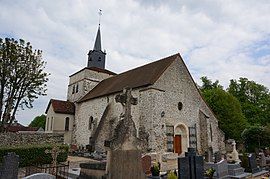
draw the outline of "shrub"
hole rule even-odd
[[[151,168],[152,177],[153,176],[159,176],[160,172],[160,163],[154,163],[154,164]]]
[[[34,165],[48,164],[52,162],[52,158],[50,153],[48,154],[45,153],[45,150],[48,149],[52,149],[53,145],[48,145],[35,145],[19,146],[15,146],[1,147],[0,150],[0,162],[2,162],[4,156],[8,154],[6,153],[13,152],[20,156],[20,167],[23,167],[32,165],[36,164]],[[67,160],[68,153],[68,149],[69,149],[68,145],[57,145],[59,148],[65,150],[65,152],[59,154],[57,158],[58,163],[59,162],[63,162]]]
[[[168,175],[168,179],[177,179],[177,175],[172,171],[170,171]]]

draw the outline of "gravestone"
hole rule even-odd
[[[131,178],[134,179],[144,179],[145,175],[143,172],[141,158],[141,150],[139,149],[142,144],[141,140],[137,138],[137,132],[134,121],[132,120],[131,111],[131,105],[137,105],[137,98],[134,98],[131,94],[131,88],[125,88],[122,94],[120,94],[115,97],[115,101],[122,104],[123,108],[123,112],[120,116],[120,120],[115,128],[113,137],[109,140],[104,142],[105,147],[109,148],[108,152],[107,163],[107,168],[108,178],[111,179]]]
[[[261,171],[259,167],[257,166],[256,157],[254,154],[249,154],[248,159],[249,166],[248,167],[247,171],[253,173],[253,174]]]
[[[181,179],[202,179],[203,177],[204,166],[203,165],[203,157],[201,156],[197,156],[194,148],[188,148],[188,152],[185,152],[185,157],[182,157],[178,158],[178,178]]]
[[[242,161],[239,159],[239,154],[236,149],[236,144],[235,140],[232,140],[231,138],[232,152],[227,154],[227,160],[230,164],[231,163],[237,162],[238,163]]]
[[[222,154],[218,151],[214,153],[214,163],[217,163],[221,161],[222,159]]]
[[[14,153],[8,153],[7,155],[3,157],[3,163],[1,167],[0,168],[0,179],[14,179],[18,178],[19,161],[19,156]]]
[[[147,175],[151,174],[151,169],[150,171],[151,167],[151,156],[150,155],[146,155],[142,157],[142,167],[145,174]]]
[[[259,164],[260,167],[266,167],[266,158],[263,152],[260,152],[259,155],[260,155]]]
[[[65,150],[58,148],[60,147],[54,146],[51,150],[47,149],[45,151],[46,154],[51,154],[52,158],[52,165],[53,169],[52,174],[55,175],[57,174],[56,168],[57,164],[57,158],[58,156],[61,152],[65,152]]]
[[[213,176],[215,178],[227,178],[229,177],[228,170],[228,165],[226,160],[222,160],[216,163],[205,163],[204,168],[206,170],[211,168],[215,169],[215,172]]]

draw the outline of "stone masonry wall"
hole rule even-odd
[[[0,133],[0,147],[14,146],[17,145],[26,145],[45,144],[63,144],[64,142],[64,134],[60,134],[42,133]]]

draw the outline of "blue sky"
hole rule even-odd
[[[222,85],[226,87],[230,79],[237,79],[241,77],[246,77],[270,88],[270,0],[249,0],[241,1],[231,0],[221,1],[207,0],[203,1],[191,0],[171,1],[151,0],[102,0],[98,1],[84,0],[42,0],[38,1],[34,0],[21,1],[17,0],[0,0],[0,38],[9,37],[22,38],[30,42],[34,48],[43,50],[43,60],[47,61],[46,71],[51,73],[48,84],[48,96],[39,98],[34,104],[34,109],[19,111],[16,117],[22,124],[27,124],[37,115],[43,114],[50,98],[66,99],[66,94],[68,82],[68,76],[86,66],[88,50],[93,48],[96,33],[98,25],[98,9],[102,9],[103,13],[101,18],[102,48],[106,49],[107,55],[106,69],[119,73],[150,62],[179,52],[184,59],[194,79],[198,84],[200,76],[207,76],[213,80],[218,79]]]

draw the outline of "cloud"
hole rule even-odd
[[[119,73],[164,57],[180,52],[193,76],[198,83],[200,77],[204,75],[214,80],[219,79],[222,85],[227,86],[230,79],[237,79],[242,76],[263,84],[270,88],[269,70],[270,66],[270,2],[266,0],[258,1],[249,0],[243,1],[205,1],[185,0],[181,1],[141,0],[125,0],[121,1],[113,0],[96,1],[80,0],[36,1],[32,0],[26,1],[14,1],[2,0],[0,8],[0,36],[3,38],[7,36],[24,39],[31,42],[34,48],[43,49],[43,58],[47,63],[46,70],[51,74],[48,86],[48,96],[37,100],[33,109],[21,112],[16,116],[21,122],[26,124],[37,115],[43,113],[50,98],[66,99],[68,76],[84,67],[87,61],[87,53],[93,46],[98,24],[98,9],[102,8],[103,14],[101,18],[102,48],[106,49],[107,55],[107,61],[106,68]]]

